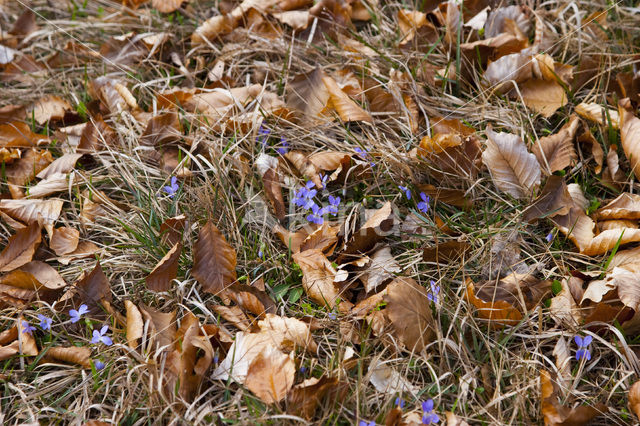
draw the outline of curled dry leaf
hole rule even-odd
[[[556,216],[551,219],[561,232],[568,236],[568,237],[578,248],[581,251],[588,246],[595,237],[594,230],[595,224],[593,220],[585,214],[584,210],[576,207],[572,207],[567,215]]]
[[[321,251],[317,249],[311,249],[293,255],[293,259],[300,267],[303,273],[302,284],[307,295],[313,300],[321,305],[325,305],[331,308],[335,307],[336,299],[340,296],[339,290],[334,283],[336,272],[331,263]]]
[[[283,220],[286,214],[284,201],[282,193],[281,180],[278,168],[278,162],[277,158],[261,153],[255,163],[262,180],[265,193],[274,214],[279,220]]]
[[[353,254],[365,253],[372,248],[375,244],[393,231],[395,220],[391,202],[386,202],[380,209],[376,210],[374,214],[369,217],[366,221],[350,238],[347,242],[338,259],[338,263],[342,263],[344,259],[348,259]]]
[[[568,122],[555,134],[541,138],[533,145],[532,150],[538,161],[543,171],[548,175],[556,171],[562,170],[577,161],[577,154],[574,147],[573,142],[579,123],[577,115],[572,115]]]
[[[25,123],[17,121],[12,121],[7,123],[0,123],[0,147],[6,148],[15,147],[31,147],[40,145],[48,142],[48,138],[46,136],[37,134],[31,131],[30,127]]]
[[[244,331],[251,330],[253,321],[239,306],[232,306],[230,307],[222,305],[215,305],[210,308],[216,313],[223,318],[228,321],[240,330]]]
[[[7,272],[18,268],[26,264],[31,261],[36,249],[41,241],[41,227],[35,222],[24,228],[19,230],[9,238],[6,246],[0,254],[0,272]]]
[[[177,243],[182,241],[184,235],[187,222],[186,217],[184,214],[166,219],[160,226],[161,239],[163,243],[171,247]]]
[[[308,10],[291,10],[272,14],[272,16],[280,22],[287,25],[291,27],[295,30],[300,31],[306,29],[309,24],[311,20],[311,16]]]
[[[420,352],[436,337],[435,324],[431,312],[431,304],[427,295],[427,290],[412,279],[407,277],[399,277],[389,284],[386,289],[387,293],[383,300],[387,303],[384,313],[394,330],[394,336],[398,338],[407,350],[413,352]]]
[[[603,162],[604,158],[604,152],[600,144],[597,140],[589,130],[590,129],[585,129],[583,133],[578,137],[578,142],[582,145],[586,144],[588,145],[594,160],[596,162],[596,166],[594,169],[595,173],[598,174],[602,171]]]
[[[34,179],[37,174],[44,169],[53,161],[53,157],[49,151],[32,148],[23,153],[22,158],[7,166],[5,171],[11,194],[14,199],[23,198],[25,185]]]
[[[337,235],[339,231],[339,227],[332,227],[326,222],[306,237],[299,245],[299,251],[304,251],[313,249],[317,249],[329,255],[331,254],[338,240]]]
[[[577,114],[586,119],[597,123],[604,126],[608,126],[610,124],[613,129],[618,129],[620,125],[620,116],[616,110],[606,108],[596,103],[580,103],[574,109]]]
[[[264,290],[264,284],[261,278],[251,285],[249,285],[242,283],[235,283],[226,291],[222,295],[223,299],[227,297],[242,308],[250,312],[259,318],[263,318],[268,313],[275,313],[276,309],[276,305]],[[261,288],[260,283],[262,283],[262,288]]]
[[[591,406],[585,406],[583,405],[572,408],[560,404],[558,386],[553,379],[548,371],[542,369],[540,373],[541,395],[541,411],[545,421],[545,425],[553,426],[568,425],[581,425],[586,424],[596,417],[607,412],[608,408],[604,404],[598,403]]]
[[[143,333],[144,323],[141,312],[135,304],[129,300],[125,300],[126,316],[126,338],[129,346],[133,349],[137,349],[139,342],[138,342],[142,337]]]
[[[298,112],[305,122],[315,123],[321,115],[325,109],[330,97],[329,91],[323,81],[324,73],[320,68],[316,69],[308,73],[296,76],[287,86],[287,105],[293,110]]]
[[[18,341],[20,341],[21,341],[21,354],[29,356],[37,356],[39,353],[35,338],[33,337],[31,333],[26,333],[24,329],[23,322],[26,322],[22,316],[17,317],[18,340],[17,342],[12,343],[16,345],[16,349],[19,349]]]
[[[157,349],[166,351],[170,350],[170,346],[173,344],[177,329],[176,322],[176,311],[164,313],[144,305],[140,305],[139,309],[144,319],[149,322],[149,336]]]
[[[60,227],[54,229],[51,237],[49,246],[54,251],[56,255],[61,256],[74,252],[77,249],[80,235],[79,231],[70,227]]]
[[[99,261],[89,274],[84,273],[78,282],[76,282],[72,290],[75,293],[74,298],[74,306],[76,310],[82,303],[86,304],[92,313],[97,313],[99,310],[98,306],[102,300],[112,302],[112,295],[109,281],[104,272]]]
[[[557,323],[566,325],[572,327],[582,324],[583,316],[581,310],[579,308],[566,280],[562,284],[562,289],[555,297],[551,298],[549,310],[551,315]],[[580,301],[581,297],[577,300]]]
[[[148,276],[144,279],[148,288],[153,291],[158,292],[166,291],[170,290],[172,280],[176,278],[177,274],[179,260],[182,249],[182,243],[176,243],[158,263]]]
[[[447,425],[448,426],[469,426],[469,424],[465,421],[452,412],[447,411],[445,414]]]
[[[69,175],[63,174],[55,174],[39,182],[34,186],[27,189],[26,198],[41,198],[55,193],[69,190],[73,183],[75,178],[74,174]]]
[[[63,204],[62,200],[51,199],[45,200],[29,199],[27,200],[0,200],[0,210],[15,219],[27,224],[37,223],[45,228],[51,236],[53,233],[53,225],[60,215]]]
[[[469,243],[464,241],[458,241],[454,240],[441,243],[436,243],[436,245],[431,247],[427,247],[423,249],[423,262],[449,263],[455,261],[464,256],[465,252],[471,247]]]
[[[533,64],[531,56],[520,53],[513,53],[501,57],[488,65],[483,77],[491,89],[504,94],[513,88],[512,81],[516,83],[521,83],[531,79],[533,74]]]
[[[69,347],[52,347],[48,348],[45,357],[45,359],[52,361],[60,361],[65,363],[76,364],[88,369],[91,368],[91,348],[87,347],[67,346]]]
[[[621,143],[626,156],[629,160],[632,169],[636,177],[640,176],[640,119],[634,115],[629,99],[627,98],[620,101],[619,105],[620,123],[620,131]]]
[[[198,281],[203,287],[206,292],[215,294],[219,293],[236,281],[236,253],[233,247],[228,244],[225,238],[215,225],[210,220],[200,231],[197,241],[194,246],[194,264],[191,272]]]
[[[312,338],[309,325],[295,318],[284,317],[269,313],[264,318],[257,323],[262,332],[272,335],[272,343],[281,349],[287,351],[291,351],[298,347],[303,348],[312,354],[316,353],[318,349],[316,342]]]
[[[140,144],[157,147],[178,142],[182,139],[182,130],[178,114],[174,111],[170,111],[153,117],[148,121],[147,126],[140,139]]]
[[[300,175],[307,177],[315,184],[318,189],[321,189],[323,186],[320,178],[318,169],[316,167],[309,159],[306,154],[298,151],[291,150],[284,155],[285,159],[292,164]]]
[[[332,77],[324,76],[322,80],[326,87],[329,94],[329,103],[337,112],[341,120],[345,122],[358,121],[369,123],[373,122],[371,115],[359,106],[340,88]]]
[[[515,135],[502,132],[496,134],[489,125],[486,130],[488,139],[486,148],[482,155],[482,160],[489,170],[494,184],[501,190],[511,195],[515,198],[524,198],[529,197],[540,182],[540,167],[534,154],[529,153],[521,138]]]
[[[55,259],[63,265],[67,265],[74,260],[85,258],[93,256],[99,252],[100,248],[93,243],[89,241],[80,241],[77,246],[75,250],[65,255],[59,257]]]
[[[601,220],[623,219],[632,220],[640,219],[640,195],[629,193],[623,193],[601,208],[593,215],[594,219]]]

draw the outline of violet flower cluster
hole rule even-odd
[[[313,181],[308,181],[305,185],[297,191],[293,200],[293,204],[311,212],[306,217],[307,221],[321,226],[324,222],[324,215],[329,214],[335,217],[338,213],[338,209],[341,202],[340,197],[328,196],[328,205],[321,206],[316,203],[315,198],[318,194],[318,192]],[[321,177],[322,186],[325,190],[328,176],[325,175]]]

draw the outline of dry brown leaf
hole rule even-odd
[[[7,166],[5,171],[11,194],[14,199],[20,198],[24,198],[24,188],[26,184],[33,180],[36,175],[50,164],[53,160],[51,153],[46,150],[39,150],[32,148],[23,153],[20,159]]]
[[[524,143],[521,138],[515,135],[502,132],[497,133],[492,130],[491,126],[487,126],[487,147],[482,155],[483,163],[488,167],[494,184],[501,190],[511,195],[515,198],[523,198],[530,197],[534,189],[539,185],[541,172],[536,156],[528,152]]]
[[[609,411],[605,404],[597,403],[592,406],[579,406],[572,408],[560,404],[558,386],[552,378],[550,373],[545,370],[540,370],[541,396],[541,411],[546,425],[551,426],[556,426],[583,425],[588,423],[594,418]]]
[[[442,243],[438,243],[432,247],[427,247],[423,249],[423,261],[427,262],[446,263],[458,260],[471,247],[470,244],[464,241],[447,241]]]
[[[291,10],[278,13],[273,13],[272,16],[280,22],[289,26],[293,28],[294,30],[299,31],[306,29],[309,24],[311,20],[311,16],[308,10]]]
[[[624,219],[631,220],[640,219],[640,195],[631,193],[623,193],[593,214],[594,219],[599,220]]]
[[[600,144],[589,130],[590,129],[585,129],[583,133],[578,137],[578,142],[581,144],[588,144],[592,155],[596,163],[596,166],[594,170],[596,174],[599,174],[602,170],[604,156],[604,152]]]
[[[185,0],[152,0],[152,6],[157,10],[162,13],[171,13],[175,11],[181,7]]]
[[[385,282],[394,278],[395,274],[401,273],[402,269],[391,253],[390,247],[384,247],[374,252],[371,256],[371,261],[360,277],[367,293],[374,291],[377,287]]]
[[[554,297],[550,299],[550,303],[549,312],[556,322],[569,326],[575,326],[582,324],[583,316],[570,289],[568,282],[565,279],[562,284],[562,290]],[[582,296],[579,297],[578,301],[581,301]],[[572,276],[569,280],[573,278]]]
[[[330,98],[330,94],[323,80],[325,74],[319,67],[311,72],[296,76],[287,86],[287,104],[293,111],[298,111],[303,119],[303,123],[310,124],[317,122],[322,113],[325,109]]]
[[[284,399],[294,382],[296,368],[291,357],[283,353],[271,346],[268,346],[254,358],[249,367],[246,378],[244,382],[245,386],[264,402],[268,404],[276,403]]]
[[[162,242],[167,245],[171,247],[177,243],[182,241],[185,232],[186,222],[186,216],[184,214],[167,219],[160,225],[161,238]]]
[[[29,187],[26,194],[26,198],[41,198],[55,193],[69,190],[74,182],[74,174],[69,175],[63,174],[56,174],[38,182],[35,186]]]
[[[613,129],[618,129],[620,125],[620,117],[618,111],[606,108],[596,103],[580,103],[574,109],[576,113],[587,120],[594,121],[601,125],[606,126],[610,124]]]
[[[148,121],[147,126],[140,139],[140,144],[157,147],[178,142],[182,139],[182,130],[179,118],[177,112],[171,111],[166,113],[155,116]]]
[[[233,247],[228,244],[225,238],[215,225],[210,220],[200,231],[197,241],[194,246],[194,263],[191,271],[192,275],[196,278],[206,292],[216,294],[221,292],[236,281],[236,253]]]
[[[447,426],[469,426],[469,424],[465,421],[452,412],[446,411],[448,412],[445,412],[446,421]]]
[[[323,185],[320,178],[318,169],[315,166],[309,159],[307,155],[301,152],[293,150],[291,150],[284,155],[285,159],[293,165],[300,175],[309,179],[315,184],[318,189],[322,189]]]
[[[374,122],[370,114],[364,110],[354,101],[339,87],[334,79],[328,76],[323,76],[322,80],[326,87],[329,94],[329,103],[337,112],[341,120],[345,122],[356,121],[361,121],[369,123]]]
[[[329,255],[331,254],[338,240],[339,227],[332,227],[326,222],[310,234],[300,243],[298,251],[304,251],[313,249],[317,249]]]
[[[57,261],[64,265],[68,265],[71,261],[84,258],[93,256],[100,251],[100,248],[93,243],[89,241],[80,241],[77,246],[75,250],[65,255],[56,258]]]
[[[18,271],[27,273],[36,280],[43,287],[50,290],[58,290],[66,286],[66,283],[55,268],[43,262],[35,260],[28,263],[20,267]]]
[[[339,291],[334,282],[336,272],[331,263],[321,251],[317,249],[314,249],[294,254],[293,259],[300,267],[303,273],[302,284],[307,295],[313,300],[321,305],[325,305],[331,308],[335,307],[336,299],[340,296]]]
[[[595,225],[594,221],[586,215],[583,209],[575,207],[572,207],[568,215],[560,216],[556,216],[551,219],[556,225],[561,232],[568,236],[569,239],[573,241],[580,251],[587,247],[595,237],[594,231]]]
[[[144,279],[148,288],[153,291],[157,292],[168,291],[171,287],[171,281],[176,278],[177,274],[179,260],[182,249],[182,243],[176,243],[158,263],[148,276]]]
[[[266,313],[276,313],[276,306],[272,299],[267,294],[264,290],[264,283],[261,278],[250,285],[242,283],[235,283],[222,294],[223,299],[228,298],[241,307],[255,315],[259,318],[264,318]]]
[[[36,249],[40,243],[41,239],[41,227],[35,222],[24,228],[19,230],[9,238],[6,246],[0,254],[0,272],[7,272],[18,268],[31,261]]]
[[[501,57],[495,61],[489,63],[483,75],[484,79],[491,89],[501,93],[505,93],[514,88],[512,82],[518,83],[522,83],[531,79],[533,74],[533,62],[531,56],[520,53],[513,53]]]
[[[91,368],[91,348],[85,347],[70,346],[68,347],[52,347],[48,348],[45,357],[45,359],[53,361],[60,361],[72,364],[76,364],[88,369]]]
[[[37,146],[48,142],[48,138],[46,136],[33,133],[28,125],[22,122],[12,121],[12,122],[0,124],[0,147],[28,147]]]
[[[499,328],[505,325],[516,325],[522,318],[522,313],[510,303],[504,300],[495,300],[487,302],[477,297],[475,293],[475,286],[473,282],[467,278],[465,296],[468,302],[472,304],[477,309],[480,317],[489,320],[489,326]]]
[[[149,335],[155,344],[155,348],[167,351],[171,349],[171,345],[173,344],[177,329],[176,322],[176,311],[164,313],[144,305],[140,305],[139,309],[145,320],[149,321],[150,325]]]
[[[29,199],[27,200],[0,200],[0,210],[12,217],[26,224],[37,223],[46,229],[50,236],[53,234],[53,225],[60,215],[63,204],[62,200],[51,199],[45,200]]]
[[[632,169],[636,177],[640,176],[640,119],[634,115],[629,99],[624,99],[619,102],[620,128],[620,133],[621,143],[626,156],[629,160]]]
[[[55,95],[47,95],[35,102],[28,112],[29,116],[34,118],[37,123],[41,125],[51,120],[62,120],[67,112],[73,109],[70,103]]]
[[[338,259],[338,263],[341,263],[352,255],[365,253],[373,247],[376,243],[382,239],[392,231],[395,221],[391,202],[386,202],[380,209],[376,210],[374,214],[370,216],[367,220],[350,238],[347,242]]]
[[[265,193],[274,214],[280,220],[284,220],[286,214],[284,201],[282,193],[281,180],[278,165],[279,163],[277,158],[261,153],[258,157],[255,162],[258,172],[262,179]]]
[[[139,339],[141,339],[143,334],[144,323],[141,312],[136,305],[129,300],[125,300],[126,316],[126,338],[129,346],[135,350],[139,344]]]
[[[301,246],[305,240],[309,237],[309,233],[307,232],[306,227],[301,228],[298,232],[291,232],[284,228],[280,224],[276,224],[274,228],[274,232],[287,247],[288,247],[292,254],[300,253],[301,249]]]
[[[445,123],[442,120],[435,123],[434,128],[445,131],[442,133],[438,132],[434,133],[432,137],[427,136],[423,137],[417,150],[418,154],[433,165],[436,170],[444,172],[443,174],[438,173],[437,176],[441,181],[449,179],[452,174],[455,178],[461,177],[474,180],[481,166],[480,155],[481,157],[481,148],[478,139],[475,137],[474,132],[468,133],[464,126],[460,123],[459,129],[463,130],[449,128],[449,123]],[[450,122],[454,120],[446,120]]]
[[[628,392],[629,406],[632,412],[640,419],[640,381],[636,381],[631,387]]]
[[[49,246],[58,256],[62,256],[71,253],[77,249],[80,235],[79,231],[70,227],[60,227],[54,229],[51,237]]]
[[[587,246],[580,250],[581,253],[587,255],[592,256],[604,254],[619,244],[621,246],[632,242],[636,242],[640,241],[640,229],[621,228],[603,231],[592,239],[587,245]]]
[[[74,299],[74,307],[77,309],[82,303],[86,304],[92,313],[99,313],[99,305],[102,300],[112,302],[112,295],[109,281],[104,272],[99,261],[89,274],[85,272],[78,282],[76,282],[72,290],[75,292]]]
[[[21,354],[29,356],[37,356],[39,353],[36,342],[35,338],[29,333],[25,332],[24,327],[24,323],[26,322],[22,316],[19,316],[16,321],[17,322],[18,336],[18,340],[21,341]],[[20,348],[17,341],[13,343],[16,345],[16,349]]]
[[[544,217],[553,217],[559,215],[567,215],[575,204],[564,181],[564,177],[552,175],[547,181],[539,196],[529,209],[525,212],[524,217],[526,221],[531,222]]]
[[[338,385],[338,378],[323,376],[318,379],[314,377],[307,379],[293,387],[287,397],[287,412],[304,418],[310,421],[314,416],[315,412],[319,403],[323,400],[324,396]]]
[[[264,318],[257,323],[262,333],[268,333],[272,335],[271,343],[282,350],[288,352],[292,351],[297,347],[302,348],[313,354],[317,353],[318,347],[311,334],[309,325],[306,323],[295,318],[285,317],[279,316],[271,313],[267,313]]]
[[[532,146],[532,151],[535,155],[543,171],[548,175],[572,165],[578,159],[577,154],[574,148],[573,141],[579,125],[579,121],[577,115],[572,115],[568,122],[555,134],[541,138]]]
[[[406,277],[398,277],[387,286],[387,295],[383,298],[387,305],[384,312],[394,330],[394,336],[398,338],[409,352],[421,352],[436,337],[434,322],[431,312],[431,304],[427,296],[427,290],[410,278]]]
[[[414,393],[418,389],[397,371],[388,365],[384,364],[378,360],[373,360],[368,369],[369,380],[376,390],[382,393],[388,394],[409,393]]]

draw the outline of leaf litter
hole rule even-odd
[[[208,2],[126,0],[54,7],[39,1],[4,5],[1,25],[9,30],[0,37],[0,81],[5,101],[0,107],[0,225],[3,229],[0,256],[0,358],[7,363],[0,378],[8,387],[6,422],[78,421],[88,424],[143,422],[252,423],[423,424],[446,418],[448,424],[496,423],[629,424],[639,413],[638,371],[640,202],[637,195],[640,81],[635,57],[637,10],[623,5],[556,3],[529,5],[476,2],[427,2],[418,6],[344,0]],[[80,400],[101,406],[76,416],[70,408]]]

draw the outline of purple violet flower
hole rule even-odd
[[[420,198],[423,200],[417,204],[417,207],[421,212],[426,214],[428,212],[429,208],[430,197],[425,195],[423,191],[420,194]]]
[[[101,342],[110,347],[113,343],[111,338],[105,335],[106,334],[108,330],[108,326],[104,325],[101,329],[100,331],[96,330],[93,330],[93,336],[91,340],[91,343],[97,344],[97,343]]]
[[[437,424],[440,420],[438,415],[433,412],[434,408],[434,403],[432,399],[427,400],[422,402],[422,407],[423,413],[422,420],[422,424]]]
[[[322,225],[324,221],[323,216],[325,212],[323,208],[319,208],[314,202],[311,207],[312,213],[308,215],[307,216],[306,218],[309,222],[314,223],[318,225]]]
[[[440,290],[440,286],[436,285],[435,281],[431,280],[430,283],[430,290],[427,295],[427,298],[431,301],[435,303],[437,303],[437,296]]]
[[[410,200],[411,198],[411,191],[408,187],[402,186],[398,186],[400,190],[404,192],[407,199]]]
[[[325,209],[326,212],[331,214],[334,216],[336,216],[338,212],[338,208],[340,204],[341,200],[340,197],[334,197],[330,195],[328,197],[329,202],[329,206],[326,206]]]
[[[279,154],[284,155],[289,152],[289,144],[286,140],[285,137],[281,137],[281,147],[277,148],[276,150]]]
[[[51,328],[52,323],[53,319],[45,316],[41,314],[38,314],[38,318],[40,321],[40,327],[44,330],[50,330]]]
[[[395,405],[400,408],[404,408],[404,401],[401,397],[397,397],[395,401]]]
[[[177,182],[177,178],[178,177],[172,176],[170,180],[170,185],[168,186],[164,186],[163,189],[168,195],[171,198],[173,198],[177,192],[179,188],[179,186]]]
[[[23,333],[28,334],[32,334],[33,331],[35,331],[35,327],[31,326],[28,321],[22,321]]]
[[[552,232],[550,232],[545,238],[548,243],[552,243],[550,242],[552,241],[554,237]]]
[[[365,420],[361,420],[358,426],[376,426],[376,425],[375,421],[368,422]]]
[[[75,322],[79,321],[81,316],[89,311],[89,310],[86,304],[81,304],[78,310],[72,309],[68,312],[71,318],[71,322],[73,323],[77,323]]]
[[[94,362],[94,366],[97,371],[99,371],[103,369],[105,367],[105,363],[99,360],[95,360]]]
[[[578,349],[575,354],[576,360],[585,359],[588,361],[592,358],[588,347],[593,339],[591,335],[588,335],[583,338],[579,336],[574,336],[574,340],[578,347]]]

